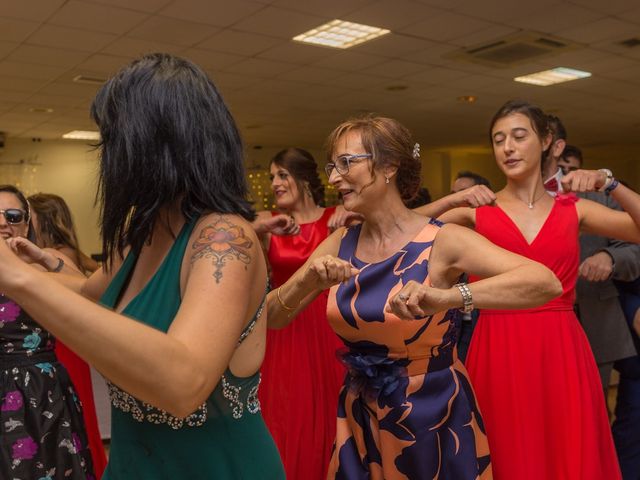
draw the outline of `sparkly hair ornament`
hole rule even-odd
[[[414,145],[412,155],[414,159],[420,159],[420,144],[416,142]]]

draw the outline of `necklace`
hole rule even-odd
[[[526,202],[529,209],[533,209],[535,203],[537,202],[546,194],[546,190],[543,190],[540,196],[537,198],[531,201]]]

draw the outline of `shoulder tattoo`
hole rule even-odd
[[[201,229],[199,238],[192,245],[193,254],[191,260],[192,264],[199,259],[204,258],[212,259],[215,270],[213,275],[218,284],[223,276],[222,268],[230,261],[236,260],[242,262],[246,266],[250,264],[252,259],[250,254],[250,250],[253,245],[253,241],[245,235],[245,230],[240,226],[221,216],[219,216],[209,224],[205,226]]]

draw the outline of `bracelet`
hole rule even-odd
[[[612,171],[606,168],[602,168],[597,171],[604,173],[606,176],[605,182],[598,190],[598,191],[603,192],[607,190],[611,185],[613,183],[614,179],[612,172]]]
[[[282,307],[283,308],[288,311],[293,311],[298,307],[290,307],[285,304],[280,295],[280,292],[281,286],[276,289],[276,293],[277,299],[280,304]]]
[[[604,191],[605,195],[610,195],[610,193],[621,183],[616,179],[614,178],[610,184],[610,185],[605,188]]]
[[[49,272],[53,273],[57,273],[60,272],[63,268],[65,263],[63,259],[58,257],[58,263],[56,267],[52,269],[49,269]]]
[[[471,291],[466,283],[458,283],[453,286],[457,287],[460,292],[462,296],[463,304],[460,310],[464,313],[471,313],[474,309],[473,299]]]

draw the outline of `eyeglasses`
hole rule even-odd
[[[0,214],[4,215],[7,223],[13,225],[22,223],[26,218],[26,212],[20,209],[11,208],[4,210],[0,210]]]
[[[372,154],[366,153],[367,154],[342,155],[336,158],[334,162],[330,162],[325,165],[325,173],[329,178],[334,167],[340,175],[344,175],[348,174],[350,167],[351,162],[366,158],[372,158]]]

